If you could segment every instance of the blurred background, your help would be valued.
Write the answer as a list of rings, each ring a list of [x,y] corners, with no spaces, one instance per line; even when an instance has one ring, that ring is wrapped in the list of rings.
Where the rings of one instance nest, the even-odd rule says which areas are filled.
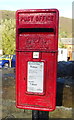
[[[16,69],[15,71],[16,61],[16,57],[15,52],[16,42],[15,38],[16,34],[16,20],[15,16],[16,10],[21,9],[40,9],[53,8],[57,8],[59,11],[59,24],[58,51],[58,62],[57,83],[57,97],[56,110],[50,113],[49,112],[49,117],[52,118],[72,118],[73,116],[73,108],[72,110],[74,103],[73,95],[74,93],[74,76],[73,72],[74,70],[74,28],[74,22],[72,9],[74,8],[74,2],[71,0],[51,0],[53,1],[47,0],[26,0],[28,1],[22,0],[0,0],[0,118],[15,118],[32,118],[32,111],[30,110],[24,110],[16,108],[15,103],[16,105],[15,94],[15,75]],[[1,101],[2,99],[2,103]]]

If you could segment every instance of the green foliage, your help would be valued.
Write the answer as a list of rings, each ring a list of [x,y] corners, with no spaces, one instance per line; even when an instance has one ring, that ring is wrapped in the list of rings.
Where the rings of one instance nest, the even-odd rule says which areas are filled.
[[[66,48],[64,44],[61,42],[59,42],[59,48]]]
[[[68,37],[68,33],[64,31],[59,33],[59,38],[67,38]]]
[[[15,20],[13,19],[8,19],[10,20],[4,19],[6,20],[2,21],[1,29],[2,33],[2,46],[3,54],[14,54],[15,52]]]

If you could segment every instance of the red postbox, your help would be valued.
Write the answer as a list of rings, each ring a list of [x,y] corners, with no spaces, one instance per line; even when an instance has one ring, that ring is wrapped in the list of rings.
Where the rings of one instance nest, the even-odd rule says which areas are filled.
[[[59,16],[58,11],[57,9],[40,9],[34,10],[36,9],[32,9],[30,10],[18,10],[16,13],[16,105],[18,108],[35,110],[50,111],[54,110],[56,105],[56,80],[57,62],[58,44],[58,20]]]

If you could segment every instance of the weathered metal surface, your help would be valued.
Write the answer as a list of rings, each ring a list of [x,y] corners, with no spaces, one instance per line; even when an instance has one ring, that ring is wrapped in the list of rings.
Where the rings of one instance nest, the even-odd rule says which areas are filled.
[[[54,9],[47,9],[45,10],[23,10],[17,11],[16,16],[16,105],[18,108],[35,110],[50,111],[54,110],[56,105],[56,78],[57,60],[58,42],[58,10]],[[34,58],[33,56],[33,52],[39,52],[39,54],[37,58]],[[37,71],[37,66],[40,71],[44,71],[40,74],[42,74],[42,80],[40,75]],[[43,86],[39,87],[39,81],[42,81]],[[42,67],[39,66],[41,65],[36,65],[42,63]],[[30,72],[32,73],[31,77],[29,73]],[[30,63],[34,65],[27,65]],[[32,63],[37,63],[35,64]]]
[[[32,51],[49,51],[49,52],[53,50],[54,52],[55,50],[55,38],[54,34],[48,33],[43,33],[43,31],[41,35],[41,33],[34,32],[36,33],[32,32],[34,33],[23,33],[19,35],[19,50]]]

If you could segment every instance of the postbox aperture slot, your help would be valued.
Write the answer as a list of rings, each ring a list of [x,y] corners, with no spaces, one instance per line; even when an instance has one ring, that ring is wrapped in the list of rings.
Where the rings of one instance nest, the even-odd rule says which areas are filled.
[[[28,32],[47,32],[54,33],[55,29],[54,31],[54,28],[20,28],[19,31],[19,33]]]

